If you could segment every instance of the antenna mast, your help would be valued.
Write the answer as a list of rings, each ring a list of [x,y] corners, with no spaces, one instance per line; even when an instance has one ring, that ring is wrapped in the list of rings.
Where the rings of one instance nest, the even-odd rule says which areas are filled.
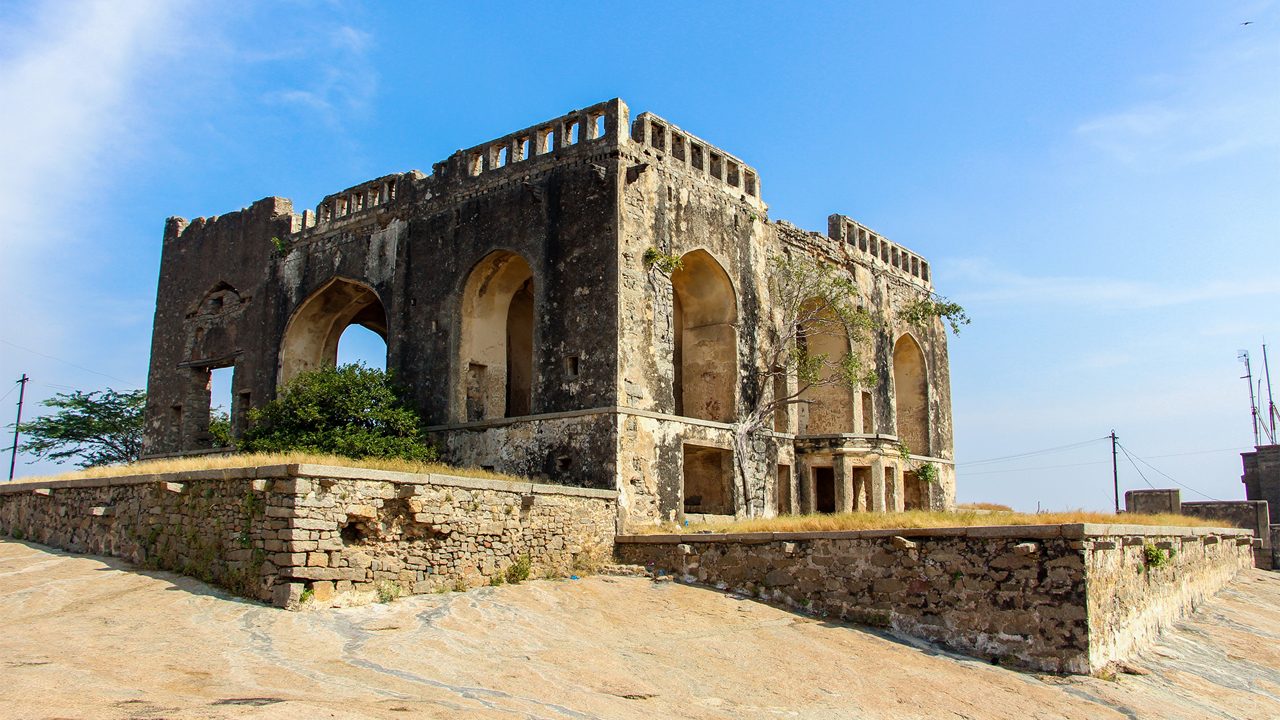
[[[1250,403],[1253,426],[1254,442],[1255,447],[1261,444],[1258,421],[1258,411],[1252,376],[1250,358],[1249,354],[1247,350],[1238,350],[1238,359],[1244,363],[1246,370],[1246,375],[1240,378],[1247,380],[1250,393]]]
[[[1264,373],[1266,378],[1268,401],[1268,422],[1270,430],[1270,437],[1273,444],[1276,442],[1276,434],[1275,421],[1277,412],[1272,393],[1266,343],[1262,345],[1264,361]]]

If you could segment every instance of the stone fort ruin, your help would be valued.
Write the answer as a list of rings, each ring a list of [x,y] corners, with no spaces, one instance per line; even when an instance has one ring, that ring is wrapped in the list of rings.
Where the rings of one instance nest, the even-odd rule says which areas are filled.
[[[408,388],[446,460],[561,484],[618,491],[623,522],[679,521],[690,515],[902,509],[951,507],[955,498],[947,345],[941,320],[912,325],[899,317],[903,305],[932,292],[931,270],[925,259],[843,215],[830,215],[826,235],[769,219],[758,173],[738,158],[647,112],[631,119],[627,105],[616,98],[457,152],[426,175],[416,171],[382,177],[325,197],[314,212],[295,213],[290,200],[270,197],[227,215],[166,223],[148,385],[146,452],[150,456],[210,451],[210,373],[232,366],[232,432],[242,432],[249,409],[273,399],[277,387],[304,370],[335,362],[339,336],[353,323],[371,329],[387,341],[387,368]],[[799,254],[838,267],[855,280],[878,327],[863,353],[881,378],[874,387],[828,386],[812,390],[812,403],[791,407],[753,454],[750,493],[734,491],[733,424],[753,392],[761,318],[768,317],[770,257]],[[651,248],[684,261],[670,276],[653,272],[644,259]],[[820,352],[847,352],[848,337],[820,337]],[[917,471],[927,462],[938,470],[931,481]]]

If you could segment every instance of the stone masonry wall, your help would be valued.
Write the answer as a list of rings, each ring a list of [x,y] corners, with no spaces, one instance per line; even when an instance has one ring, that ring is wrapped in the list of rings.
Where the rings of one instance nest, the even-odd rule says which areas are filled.
[[[1160,632],[1188,613],[1231,580],[1239,570],[1253,566],[1253,536],[1250,530],[1236,529],[1231,534],[1219,529],[1128,526],[1085,526],[1103,528],[1098,532],[1086,535],[1084,553],[1088,602],[1090,670],[1095,670],[1149,646]],[[1146,555],[1154,552],[1162,555],[1153,560]]]
[[[0,487],[0,533],[69,550],[116,556],[141,565],[178,571],[222,586],[237,594],[295,608],[304,590],[310,589],[318,602],[349,593],[409,594],[482,585],[504,575],[514,563],[528,561],[531,576],[565,575],[578,568],[604,561],[611,555],[616,513],[616,492],[439,475],[423,475],[315,465],[282,465],[101,479],[15,483]]]
[[[1249,534],[1238,529],[1162,528],[1127,526],[1068,525],[835,532],[619,536],[616,549],[621,560],[677,574],[686,580],[732,590],[822,615],[888,628],[895,632],[938,642],[965,653],[1003,663],[1052,672],[1090,673],[1146,643],[1154,632],[1221,587],[1236,571],[1251,564]],[[1144,542],[1182,546],[1165,567],[1150,568],[1141,555]],[[1109,593],[1123,600],[1106,604]]]

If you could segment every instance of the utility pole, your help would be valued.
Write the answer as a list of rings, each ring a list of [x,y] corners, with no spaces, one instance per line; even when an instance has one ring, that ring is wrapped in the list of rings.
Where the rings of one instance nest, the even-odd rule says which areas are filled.
[[[1254,447],[1258,447],[1261,443],[1258,421],[1258,412],[1251,370],[1250,356],[1247,350],[1240,350],[1238,353],[1238,359],[1245,363],[1246,375],[1241,378],[1247,380],[1250,393],[1250,401],[1254,438]]]
[[[26,382],[29,382],[29,377],[24,373],[19,381],[20,387],[19,396],[17,406],[17,417],[15,424],[13,446],[11,449],[11,463],[8,480],[12,481],[15,473],[16,459],[16,454],[19,442],[19,429],[24,398]]]
[[[1115,502],[1115,513],[1120,515],[1120,504],[1118,486],[1117,448],[1117,437],[1114,428],[1110,434],[1113,456],[1113,482]]]

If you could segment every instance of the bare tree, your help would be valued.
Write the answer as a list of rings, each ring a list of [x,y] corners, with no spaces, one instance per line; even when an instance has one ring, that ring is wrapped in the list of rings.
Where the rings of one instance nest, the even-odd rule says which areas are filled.
[[[750,401],[742,405],[734,429],[736,490],[738,514],[756,515],[751,489],[753,447],[780,411],[791,406],[813,403],[812,389],[840,384],[851,389],[878,383],[875,372],[867,367],[860,352],[876,323],[860,305],[860,290],[848,274],[838,268],[803,256],[770,258],[769,307],[761,323],[758,358],[744,381],[749,385],[746,396]],[[847,339],[846,352],[840,356],[810,351],[814,340],[827,335]]]

